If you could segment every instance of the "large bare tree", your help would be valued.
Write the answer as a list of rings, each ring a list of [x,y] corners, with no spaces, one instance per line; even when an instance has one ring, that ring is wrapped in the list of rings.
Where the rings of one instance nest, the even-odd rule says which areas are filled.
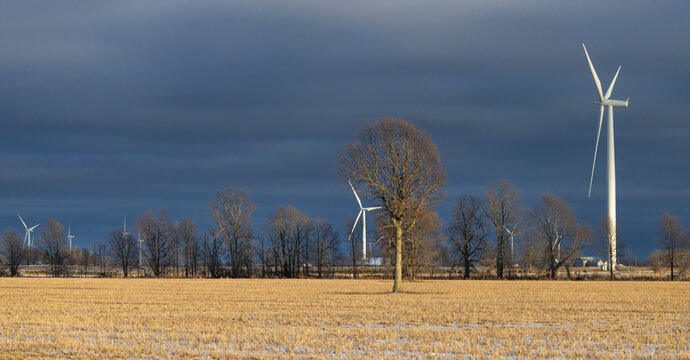
[[[574,211],[560,198],[552,194],[545,193],[541,195],[541,201],[531,211],[530,216],[534,222],[537,231],[534,232],[542,250],[544,266],[548,271],[550,279],[556,278],[557,270],[574,259],[575,254],[584,247],[591,237],[591,229],[587,226],[581,226],[577,223]]]
[[[168,224],[169,222],[167,213],[162,209],[157,217],[150,209],[144,215],[137,220],[137,229],[143,237],[146,246],[145,255],[149,266],[155,277],[159,277],[164,275],[165,271],[169,264],[169,254],[171,250],[170,238],[168,232]]]
[[[213,219],[217,228],[216,232],[225,240],[229,254],[231,263],[231,277],[239,277],[243,266],[247,267],[247,263],[251,261],[253,252],[252,247],[251,218],[250,218],[255,209],[255,204],[250,200],[247,189],[242,188],[230,188],[217,192],[210,205]]]
[[[506,243],[510,236],[516,236],[523,227],[522,220],[522,208],[520,202],[520,193],[508,180],[500,179],[497,184],[490,183],[487,192],[487,197],[486,212],[496,236],[496,272],[499,279],[503,278],[504,267],[506,264]]]
[[[678,260],[685,243],[685,232],[676,216],[668,213],[663,213],[661,217],[661,222],[659,228],[659,235],[657,242],[663,247],[663,257],[667,266],[670,266],[670,275],[672,282],[674,279],[674,272],[675,268],[678,264]]]
[[[470,271],[480,259],[484,246],[485,239],[488,235],[486,227],[486,222],[484,206],[482,201],[479,197],[471,195],[463,195],[458,198],[451,216],[451,223],[448,230],[449,238],[453,245],[459,256],[459,265],[464,268],[464,273],[463,277],[467,280],[470,276]]]
[[[17,276],[19,273],[19,267],[24,259],[25,252],[23,246],[23,240],[15,229],[6,229],[3,234],[0,246],[0,256],[6,263],[11,276]]]
[[[51,218],[48,222],[47,226],[43,227],[39,236],[39,247],[43,254],[43,260],[50,264],[52,276],[60,276],[66,273],[70,257],[70,251],[66,239],[64,228],[57,220]]]
[[[138,247],[137,241],[130,233],[125,233],[120,229],[115,228],[111,231],[108,238],[108,244],[110,251],[118,265],[122,268],[124,278],[128,276],[131,270],[137,263]]]
[[[404,233],[414,228],[424,209],[429,207],[442,197],[441,188],[445,185],[447,177],[439,156],[436,146],[426,132],[417,128],[403,119],[386,118],[366,124],[359,132],[356,140],[347,146],[340,157],[337,171],[344,180],[350,180],[367,195],[375,199],[388,215],[395,230],[395,236],[391,239],[396,250],[393,292],[402,292],[402,257]]]

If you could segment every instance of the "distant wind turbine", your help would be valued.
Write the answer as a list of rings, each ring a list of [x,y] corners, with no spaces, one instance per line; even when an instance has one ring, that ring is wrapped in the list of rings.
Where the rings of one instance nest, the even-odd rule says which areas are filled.
[[[23,219],[19,213],[18,216],[20,220],[25,228],[25,234],[24,243],[28,248],[32,247],[31,234],[40,224],[37,224],[32,227],[29,228],[26,223]]]
[[[68,227],[68,233],[67,237],[69,241],[69,247],[71,251],[72,249],[72,240],[75,236],[71,234],[71,222],[70,220]]]
[[[368,208],[363,207],[359,197],[358,196],[356,191],[350,181],[348,179],[348,182],[355,196],[360,208],[360,211],[355,221],[347,241],[351,241],[350,240],[361,215],[363,221],[362,230],[362,244],[363,242],[362,251],[362,259],[366,259],[366,212],[373,210],[381,209],[383,207],[366,207]]]
[[[123,217],[123,230],[122,237],[123,239],[131,233],[127,232],[126,225],[126,212]]]
[[[599,123],[593,163],[588,194],[588,199],[591,195],[591,191],[601,129],[603,120],[604,108],[608,107],[607,144],[608,192],[608,207],[609,229],[608,240],[610,251],[612,269],[616,269],[616,203],[615,170],[614,137],[613,110],[614,107],[628,107],[629,98],[624,101],[610,99],[612,91],[621,67],[619,67],[606,93],[602,92],[601,84],[586,48],[583,42],[583,47],[592,73],[597,90],[599,98],[595,103],[600,105],[600,119]]]

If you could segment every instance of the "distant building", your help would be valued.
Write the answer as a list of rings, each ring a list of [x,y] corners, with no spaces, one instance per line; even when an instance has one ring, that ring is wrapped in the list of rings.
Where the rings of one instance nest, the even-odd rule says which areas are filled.
[[[593,268],[591,269],[597,268],[604,271],[608,270],[608,262],[604,260],[598,258],[592,257],[579,257],[573,262],[573,267],[586,268]],[[623,266],[622,263],[618,262],[617,266]]]
[[[599,260],[597,264],[600,269],[605,271],[608,270],[608,263],[607,261]]]
[[[366,266],[383,266],[384,260],[384,258],[382,257],[374,257],[370,258],[364,258],[362,264]]]
[[[597,259],[593,257],[579,257],[573,262],[573,267],[599,267],[600,265],[601,260]]]

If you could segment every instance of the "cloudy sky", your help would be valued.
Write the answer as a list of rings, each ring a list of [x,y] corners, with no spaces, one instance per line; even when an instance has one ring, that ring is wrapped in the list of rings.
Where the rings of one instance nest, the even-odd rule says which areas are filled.
[[[150,209],[168,209],[173,218],[193,217],[203,229],[209,225],[208,203],[216,190],[230,186],[247,186],[258,207],[253,220],[257,228],[280,204],[292,204],[310,216],[330,219],[343,234],[345,219],[359,210],[350,191],[333,172],[338,156],[365,122],[388,116],[405,118],[428,132],[436,143],[449,175],[445,201],[438,208],[446,221],[455,199],[463,193],[483,195],[489,182],[508,178],[520,191],[526,208],[534,205],[543,191],[560,195],[574,208],[579,219],[595,226],[607,210],[605,141],[601,145],[591,200],[586,198],[599,113],[596,92],[581,45],[585,41],[605,89],[619,64],[623,64],[612,98],[630,98],[630,108],[615,110],[619,228],[630,250],[644,259],[653,248],[661,212],[675,213],[685,226],[690,226],[689,153],[690,35],[690,2],[614,1],[540,2],[530,1],[348,1],[144,2],[138,1],[4,2],[0,7],[0,225],[20,229],[17,211],[35,224],[54,217],[66,224],[70,218],[78,246],[103,241],[108,231],[121,224],[123,211],[133,218]]]

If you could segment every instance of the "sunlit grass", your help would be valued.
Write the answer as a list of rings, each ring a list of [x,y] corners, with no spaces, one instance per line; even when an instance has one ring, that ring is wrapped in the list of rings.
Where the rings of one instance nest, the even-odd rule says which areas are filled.
[[[549,358],[563,355],[567,358],[680,358],[690,356],[690,282],[676,282],[429,281],[405,284],[405,294],[390,295],[391,281],[311,280],[35,279],[3,279],[0,284],[0,358],[226,358],[230,357],[289,358],[354,358],[413,357],[453,358],[466,354],[488,357]]]

